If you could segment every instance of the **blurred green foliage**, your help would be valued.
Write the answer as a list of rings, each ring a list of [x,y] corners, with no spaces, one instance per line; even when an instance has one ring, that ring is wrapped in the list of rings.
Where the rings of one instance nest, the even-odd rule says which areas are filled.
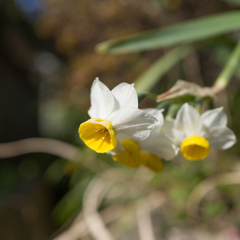
[[[196,19],[192,20],[182,23],[177,24],[177,25],[150,31],[122,39],[116,40],[112,40],[98,44],[96,50],[101,53],[107,53],[116,54],[155,49],[180,44],[184,44],[202,40],[208,38],[235,30],[239,29],[240,25],[240,11],[231,11],[231,12],[219,14],[216,14],[212,16],[205,16],[200,19]]]
[[[178,108],[183,102],[196,100],[188,95],[156,104],[154,100],[158,94],[165,92],[179,79],[186,79],[204,86],[212,86],[239,39],[240,19],[239,0],[211,1],[174,1],[129,1],[53,1],[47,0],[45,8],[32,24],[35,32],[35,38],[46,47],[37,50],[52,52],[62,64],[60,68],[48,75],[41,75],[39,85],[40,92],[39,103],[39,127],[41,136],[59,139],[79,147],[81,154],[75,163],[40,153],[25,155],[12,164],[10,159],[1,163],[0,174],[0,187],[2,195],[14,193],[16,187],[44,179],[44,184],[55,193],[50,194],[48,201],[52,203],[52,222],[59,227],[82,211],[84,194],[90,183],[101,175],[115,182],[98,209],[102,210],[117,206],[126,207],[119,218],[107,226],[126,232],[131,231],[131,224],[134,226],[136,206],[139,200],[148,196],[151,192],[160,191],[165,194],[168,200],[164,208],[153,210],[162,223],[156,227],[159,232],[158,238],[166,236],[168,231],[177,226],[204,227],[210,222],[212,231],[219,229],[219,216],[224,224],[239,227],[240,222],[239,215],[240,201],[239,186],[235,185],[219,186],[203,198],[199,207],[200,219],[193,219],[186,215],[185,207],[189,196],[196,186],[209,177],[219,173],[234,171],[239,171],[239,144],[224,152],[214,151],[205,161],[193,162],[186,161],[178,162],[165,162],[163,173],[155,174],[145,169],[130,169],[115,162],[106,154],[97,154],[86,148],[79,138],[77,132],[79,124],[87,119],[87,110],[89,106],[89,90],[92,80],[97,76],[111,88],[121,82],[135,82],[141,107],[150,107],[165,108],[165,113],[174,117],[176,111],[170,111],[174,107]],[[229,118],[229,124],[239,138],[240,134],[239,115],[240,94],[239,90],[240,68],[238,68],[232,81],[225,94],[220,94],[213,106],[224,106]],[[105,53],[128,53],[127,55],[109,56]],[[93,52],[94,46],[100,43],[97,48],[104,56]],[[10,17],[13,11],[9,5],[8,9]],[[31,64],[28,70],[32,73],[34,68]],[[116,39],[101,43],[109,39]]]

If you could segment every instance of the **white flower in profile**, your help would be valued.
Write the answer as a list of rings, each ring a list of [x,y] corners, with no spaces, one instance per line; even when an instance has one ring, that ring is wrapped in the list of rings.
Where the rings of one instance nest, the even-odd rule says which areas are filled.
[[[147,138],[143,140],[135,140],[130,136],[126,134],[120,134],[118,138],[119,141],[117,147],[113,150],[109,152],[114,160],[130,167],[135,168],[141,165],[143,165],[149,168],[155,172],[161,172],[163,168],[162,158],[166,160],[170,160],[174,158],[178,153],[178,149],[170,138],[164,134],[160,133],[163,123],[164,119],[161,110],[153,109],[144,109],[145,112],[150,114],[154,116],[158,121],[155,127]]]
[[[163,128],[165,133],[169,135],[175,141],[176,145],[180,147],[180,151],[185,158],[189,160],[201,160],[207,157],[211,148],[215,148],[224,150],[229,148],[236,143],[236,137],[232,130],[227,127],[227,116],[223,111],[223,107],[218,108],[211,110],[206,111],[201,115],[191,106],[187,103],[185,103],[178,112],[175,120],[166,120]]]
[[[97,78],[93,82],[91,89],[91,106],[88,113],[91,119],[81,124],[79,128],[79,135],[86,145],[93,150],[100,153],[105,153],[115,148],[117,144],[117,134],[124,133],[129,135],[134,139],[143,139],[147,138],[154,127],[157,120],[151,115],[139,109],[138,108],[138,100],[136,91],[133,85],[134,84],[122,83],[117,86],[111,91]]]

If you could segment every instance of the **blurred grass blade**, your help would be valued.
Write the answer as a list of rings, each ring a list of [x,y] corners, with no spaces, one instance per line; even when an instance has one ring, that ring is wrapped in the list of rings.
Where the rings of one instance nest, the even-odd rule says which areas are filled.
[[[149,91],[175,64],[188,55],[192,52],[194,51],[194,49],[189,47],[182,47],[180,48],[176,48],[172,50],[158,60],[145,72],[135,81],[135,86],[136,90],[138,93],[145,92]]]
[[[165,109],[169,107],[170,103],[167,99],[166,101],[160,102],[156,107],[156,109],[160,109],[164,108]]]
[[[169,108],[167,113],[166,118],[175,118],[178,111],[182,105],[183,104],[172,104]]]
[[[231,12],[216,14],[211,16],[207,16],[192,20],[176,24],[171,26],[153,30],[114,40],[105,41],[101,43],[96,46],[96,50],[100,53],[106,53],[115,54],[126,53],[159,48],[165,47],[182,43],[187,43],[208,38],[235,30],[240,28],[240,11],[231,11]]]
[[[90,176],[86,177],[88,178],[83,179],[76,185],[65,194],[55,206],[52,212],[52,215],[54,219],[57,224],[61,225],[75,212],[79,209],[81,208],[83,195],[86,187],[94,175]]]
[[[228,3],[230,3],[235,4],[240,6],[240,0],[222,0]]]
[[[240,58],[240,40],[239,40],[231,54],[228,59],[224,67],[220,73],[212,88],[215,93],[217,93],[221,91],[228,86],[229,83],[238,66]]]
[[[232,52],[232,49],[228,48],[230,47],[224,46],[215,46],[215,49],[213,49],[212,54],[213,58],[218,64],[223,65],[226,63],[226,58],[227,60],[230,56]],[[239,67],[236,68],[235,71],[234,75],[238,78],[239,81],[240,79],[240,61],[239,64],[238,62],[239,66]]]
[[[143,93],[138,93],[138,105],[139,105],[147,98],[149,93],[147,92],[141,92]]]

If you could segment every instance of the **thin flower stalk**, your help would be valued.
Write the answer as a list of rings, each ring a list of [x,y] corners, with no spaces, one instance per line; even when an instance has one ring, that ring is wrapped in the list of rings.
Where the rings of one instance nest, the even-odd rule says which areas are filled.
[[[221,91],[227,87],[235,71],[240,59],[240,41],[238,41],[238,42],[232,53],[229,58],[226,64],[221,72],[218,77],[212,89],[214,93],[217,93]]]

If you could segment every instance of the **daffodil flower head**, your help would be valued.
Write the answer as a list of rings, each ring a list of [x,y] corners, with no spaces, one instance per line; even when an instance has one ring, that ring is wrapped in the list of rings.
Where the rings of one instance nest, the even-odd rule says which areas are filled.
[[[107,121],[108,120],[103,120],[99,118],[93,118],[80,125],[79,130],[80,137],[84,140],[85,144],[92,149],[99,152],[105,152],[111,150],[116,147],[117,143],[117,140],[111,122]]]
[[[147,138],[158,120],[151,115],[139,109],[138,108],[138,100],[136,91],[133,85],[134,84],[122,83],[117,86],[111,91],[97,78],[93,82],[91,90],[91,106],[88,113],[91,119],[81,124],[79,128],[79,135],[86,145],[93,150],[100,153],[105,153],[115,148],[117,144],[117,135],[121,133],[127,133],[134,139],[143,139]]]
[[[134,140],[129,136],[125,134],[119,134],[119,141],[117,146],[114,150],[109,152],[112,156],[114,160],[130,167],[135,168],[143,165],[155,172],[161,172],[163,168],[162,157],[166,160],[170,160],[174,158],[178,152],[178,149],[170,138],[164,134],[160,133],[160,130],[163,124],[163,116],[161,111],[154,109],[145,109],[144,112],[151,114],[158,119],[155,127],[147,138],[143,140]]]
[[[236,137],[234,133],[227,126],[227,119],[226,115],[223,111],[223,107],[210,110],[206,111],[201,115],[191,106],[186,102],[180,109],[177,114],[175,121],[168,121],[168,125],[169,126],[165,125],[165,132],[171,136],[175,141],[178,146],[180,146],[180,151],[183,156],[184,157],[189,160],[200,160],[205,159],[208,155],[211,148],[215,148],[224,150],[231,147],[236,141]],[[172,122],[172,130],[170,126]]]

